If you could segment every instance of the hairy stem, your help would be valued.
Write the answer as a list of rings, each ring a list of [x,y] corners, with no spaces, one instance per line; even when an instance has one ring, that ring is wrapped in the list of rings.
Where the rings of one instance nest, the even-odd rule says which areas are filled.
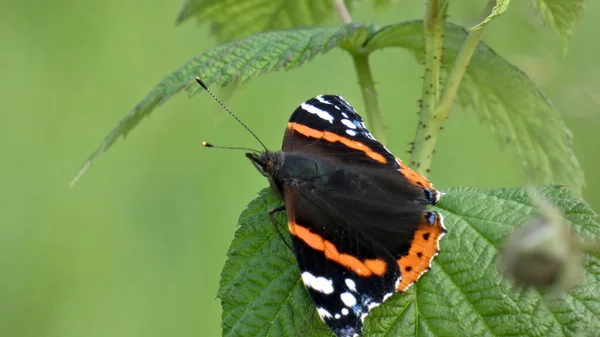
[[[428,77],[430,66],[439,56],[433,53],[430,49],[437,46],[441,49],[441,45],[434,44],[439,35],[442,43],[443,27],[441,33],[436,33],[440,26],[445,24],[445,8],[443,3],[440,7],[433,8],[435,1],[429,0],[425,18],[425,67],[425,79],[421,113],[411,159],[413,164],[420,173],[429,172],[432,158],[438,134],[447,118],[456,97],[457,92],[472,56],[476,49],[483,35],[486,25],[476,30],[470,31],[458,54],[444,86],[441,96],[437,96],[434,105],[431,104],[435,95],[426,96],[427,88],[436,88],[432,74]],[[496,4],[496,0],[489,0],[481,14],[482,21],[489,15]],[[429,14],[434,10],[442,8],[436,15]],[[428,42],[428,38],[433,41]],[[437,77],[439,82],[439,72]]]
[[[412,149],[411,162],[415,169],[421,173],[429,172],[429,168],[433,152],[434,140],[432,140],[439,131],[439,125],[436,129],[430,122],[435,118],[434,114],[440,95],[440,78],[443,50],[443,38],[447,3],[443,0],[428,0],[426,4],[426,9],[424,18],[425,54],[425,71],[423,79],[423,86],[422,97],[420,104],[419,120]]]
[[[364,54],[352,54],[354,64],[365,105],[367,120],[369,126],[377,139],[385,145],[385,141],[384,128],[377,98],[377,94],[375,88],[373,78],[369,64],[368,55]]]
[[[454,101],[460,84],[473,54],[477,47],[483,35],[486,26],[484,26],[479,29],[470,31],[457,56],[455,62],[446,82],[435,116],[436,122],[441,125],[446,119]],[[496,0],[489,0],[481,14],[482,18],[488,17],[496,3]]]
[[[347,24],[352,23],[352,19],[350,15],[349,11],[344,1],[345,0],[333,0],[333,4],[340,18],[344,24]]]

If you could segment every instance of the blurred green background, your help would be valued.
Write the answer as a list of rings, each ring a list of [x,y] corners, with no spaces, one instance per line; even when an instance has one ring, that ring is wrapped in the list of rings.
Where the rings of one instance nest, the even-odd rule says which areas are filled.
[[[1,1],[0,92],[2,96],[0,184],[0,335],[4,337],[47,336],[73,337],[116,336],[220,336],[220,307],[216,297],[220,271],[241,210],[267,183],[240,152],[201,148],[202,139],[223,145],[258,147],[254,140],[205,94],[188,101],[185,94],[176,96],[100,159],[72,190],[66,187],[80,165],[125,113],[164,76],[196,54],[217,45],[207,27],[188,22],[178,27],[174,23],[182,1],[126,0],[86,1],[59,0],[45,1]],[[596,173],[599,164],[600,88],[598,57],[600,53],[600,3],[586,0],[585,20],[571,41],[568,55],[563,57],[560,41],[540,24],[527,2],[514,2],[506,15],[491,25],[484,40],[502,55],[523,68],[551,97],[575,135],[575,151],[588,177],[584,197],[596,210],[600,209],[600,179]],[[322,92],[341,94],[361,111],[363,107],[350,59],[340,50],[317,58],[299,70],[258,78],[241,87],[227,104],[273,149],[279,149],[285,124],[291,112],[302,101]],[[486,129],[480,126],[473,112],[454,109],[441,137],[430,177],[439,189],[451,186],[505,187],[522,185],[522,177],[512,152],[500,149]],[[415,129],[422,70],[407,52],[390,49],[373,55],[372,62],[388,132],[389,147],[404,158]],[[395,4],[388,12],[373,12],[366,3],[355,9],[354,19],[381,25],[421,16],[423,1],[407,0]],[[453,1],[450,20],[465,25],[472,25],[483,1]],[[338,25],[335,17],[328,24]]]

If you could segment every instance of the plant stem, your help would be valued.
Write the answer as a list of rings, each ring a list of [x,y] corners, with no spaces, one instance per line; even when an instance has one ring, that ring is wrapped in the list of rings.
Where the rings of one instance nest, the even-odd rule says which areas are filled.
[[[343,23],[346,24],[352,23],[352,19],[350,15],[349,11],[344,1],[345,0],[333,0],[333,3],[335,8]]]
[[[381,143],[385,144],[385,138],[382,118],[378,103],[376,90],[375,90],[373,78],[369,64],[368,55],[364,54],[360,54],[352,54],[354,64],[365,105],[367,120],[368,124],[375,136]]]
[[[436,122],[441,125],[446,119],[454,101],[460,84],[473,54],[477,47],[487,25],[485,25],[479,29],[470,31],[457,56],[452,69],[449,75],[439,104],[435,116]],[[491,12],[496,3],[496,0],[489,0],[481,15],[484,20]]]
[[[369,64],[368,54],[364,54],[354,48],[348,51],[352,56],[365,106],[367,122],[373,133],[381,143],[385,144],[385,138],[383,125],[372,74]],[[333,0],[334,7],[344,24],[349,24],[353,22],[344,0]]]
[[[432,63],[438,55],[431,55],[431,48],[439,45],[427,40],[443,35],[443,31],[437,35],[435,29],[439,29],[439,24],[444,25],[445,7],[442,11],[444,15],[431,15],[432,11],[439,7],[432,8],[435,1],[429,1],[425,17],[425,74],[424,91],[420,118],[411,159],[413,164],[420,173],[429,172],[432,158],[438,134],[447,118],[456,97],[457,92],[472,56],[476,49],[483,35],[486,25],[476,30],[470,30],[458,54],[448,77],[439,101],[436,100],[433,108],[431,104],[433,97],[426,96],[427,88],[436,88],[431,75],[428,81],[428,70]],[[489,0],[481,13],[481,22],[489,15],[496,4],[496,0]]]
[[[425,64],[425,71],[423,79],[423,85],[422,98],[420,104],[419,120],[413,145],[411,158],[411,162],[415,169],[422,174],[428,172],[433,153],[434,139],[439,130],[439,125],[436,129],[431,125],[439,97],[440,76],[443,51],[443,36],[447,3],[443,0],[428,0],[426,4],[426,9],[424,18],[425,42],[424,52]]]

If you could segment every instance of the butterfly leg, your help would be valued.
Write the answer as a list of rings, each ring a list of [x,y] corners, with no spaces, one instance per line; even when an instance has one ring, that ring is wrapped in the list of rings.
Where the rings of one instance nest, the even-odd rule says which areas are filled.
[[[281,205],[281,206],[269,210],[269,216],[275,230],[284,243],[289,249],[293,251],[292,247],[284,237],[280,230],[277,222],[275,218],[274,219],[274,214],[281,211],[285,211],[285,205]]]

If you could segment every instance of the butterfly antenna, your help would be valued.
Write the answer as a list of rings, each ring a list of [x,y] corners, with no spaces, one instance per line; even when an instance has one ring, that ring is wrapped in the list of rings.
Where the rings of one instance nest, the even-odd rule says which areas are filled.
[[[222,146],[214,145],[210,143],[204,141],[203,143],[202,141],[202,146],[212,148],[216,148],[232,150],[240,150],[253,152],[258,153],[262,152],[254,149],[241,147],[234,147]]]
[[[261,145],[265,150],[265,151],[269,150],[267,148],[261,140],[257,137],[255,133],[250,130],[250,128],[245,125],[227,106],[218,98],[216,96],[199,77],[196,77],[196,80],[200,86],[210,94],[223,108],[243,126]],[[217,146],[212,146],[206,146],[208,147],[216,147],[225,148],[223,147]],[[211,144],[205,143],[209,145]],[[255,151],[258,152],[260,151]]]

